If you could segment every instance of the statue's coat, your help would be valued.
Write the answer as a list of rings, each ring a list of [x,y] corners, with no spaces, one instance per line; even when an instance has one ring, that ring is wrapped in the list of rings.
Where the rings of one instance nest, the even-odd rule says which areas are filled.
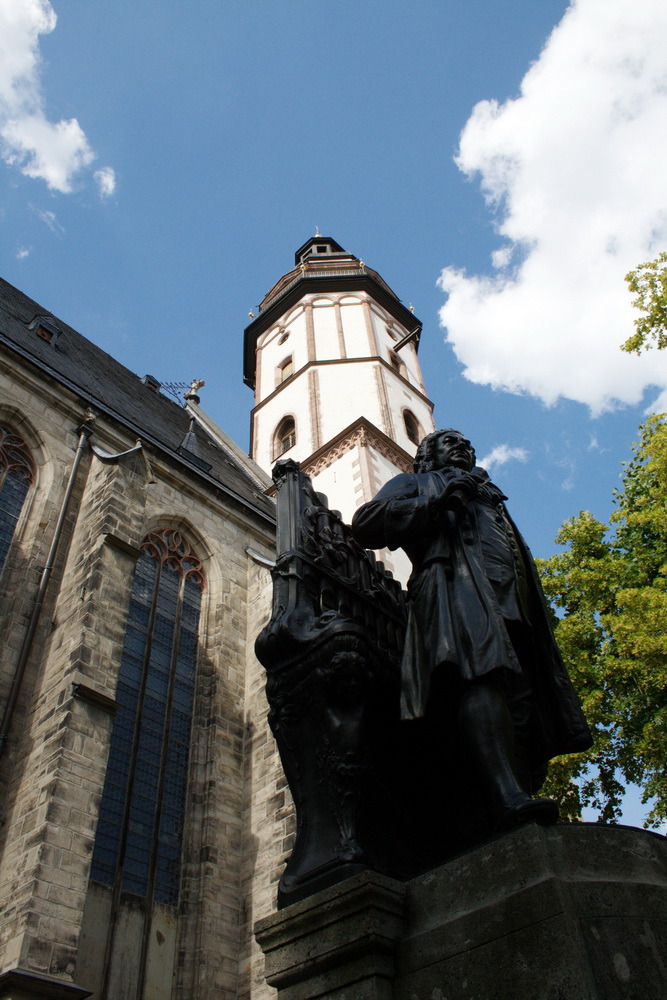
[[[442,494],[445,483],[461,473],[452,468],[441,471],[398,475],[382,488],[374,499],[357,510],[352,524],[356,539],[367,548],[404,548],[414,567],[408,586],[409,616],[402,666],[402,717],[409,720],[425,715],[434,669],[442,667],[454,672],[463,680],[472,680],[500,669],[525,675],[532,689],[533,711],[531,740],[533,761],[545,761],[556,755],[585,749],[591,745],[590,733],[551,631],[545,602],[530,551],[503,506],[504,495],[490,482],[485,471],[477,467],[473,472],[506,520],[514,539],[523,582],[521,597],[509,595],[502,610],[486,571],[480,534],[481,519],[473,499],[464,511],[454,512],[437,507],[434,502]],[[523,649],[520,663],[507,631],[506,618],[528,619],[529,650]]]

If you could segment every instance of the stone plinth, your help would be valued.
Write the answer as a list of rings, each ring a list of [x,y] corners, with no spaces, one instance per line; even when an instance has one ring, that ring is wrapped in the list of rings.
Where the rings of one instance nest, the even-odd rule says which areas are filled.
[[[405,885],[375,873],[367,872],[353,877],[258,922],[255,928],[256,937],[265,955],[266,982],[278,989],[280,1000],[308,1000],[320,996],[340,1000],[391,1000],[396,971],[394,957],[397,943],[404,931]]]
[[[49,976],[45,976],[18,969],[14,969],[0,975],[0,1000],[84,1000],[91,995],[90,991],[81,988],[72,983]]]
[[[267,981],[279,989],[279,1000],[377,1000],[624,1000],[663,1000],[667,995],[667,838],[632,828],[581,824],[576,826],[522,827],[403,885],[372,873],[364,873],[258,923],[256,936],[266,955]]]

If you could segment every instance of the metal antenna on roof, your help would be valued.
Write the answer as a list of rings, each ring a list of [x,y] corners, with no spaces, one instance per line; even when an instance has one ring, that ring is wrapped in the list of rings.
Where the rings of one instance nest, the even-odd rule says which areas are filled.
[[[190,389],[190,383],[182,382],[162,382],[161,387],[171,394],[180,405],[185,405],[182,403],[183,395],[183,390]]]

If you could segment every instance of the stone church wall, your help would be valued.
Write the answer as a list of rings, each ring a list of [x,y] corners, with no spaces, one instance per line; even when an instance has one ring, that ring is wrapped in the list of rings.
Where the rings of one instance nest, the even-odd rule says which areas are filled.
[[[103,886],[88,881],[115,706],[114,699],[134,570],[140,544],[149,530],[176,528],[185,533],[202,561],[206,581],[199,635],[198,673],[191,743],[180,905],[174,917],[156,912],[148,949],[146,998],[170,985],[172,997],[222,1000],[269,995],[250,988],[262,980],[251,934],[253,921],[273,909],[276,873],[289,843],[290,808],[276,809],[276,795],[287,796],[266,725],[262,672],[251,651],[253,637],[270,615],[270,572],[247,556],[247,546],[272,558],[273,532],[152,449],[107,462],[86,451],[80,466],[58,554],[0,770],[6,807],[0,842],[0,971],[18,968],[92,990],[98,987],[107,932]],[[22,434],[37,461],[37,481],[21,517],[3,578],[2,619],[3,666],[0,695],[5,702],[72,463],[85,408],[73,393],[19,366],[5,366],[0,377],[0,398],[12,401],[0,414]],[[134,435],[100,416],[95,423],[93,441],[113,454],[133,447]]]

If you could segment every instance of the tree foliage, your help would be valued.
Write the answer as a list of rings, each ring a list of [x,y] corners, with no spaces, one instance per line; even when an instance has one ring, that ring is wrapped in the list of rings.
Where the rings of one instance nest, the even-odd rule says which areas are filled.
[[[631,353],[638,353],[652,346],[661,349],[667,346],[667,252],[661,252],[655,260],[639,265],[636,270],[630,272],[624,277],[630,289],[637,296],[632,304],[644,314],[634,321],[636,331],[622,346],[622,350]]]
[[[655,799],[644,825],[655,826],[667,819],[667,415],[651,417],[641,428],[632,459],[625,467],[622,491],[615,491],[615,506],[610,529],[586,511],[565,522],[556,539],[567,550],[538,563],[545,592],[556,609],[555,634],[594,735],[594,745],[589,752],[561,758],[552,765],[545,792],[559,799],[564,817],[576,819],[583,804],[598,808],[600,821],[612,822],[620,817],[620,805],[627,781],[641,785],[644,802]]]

